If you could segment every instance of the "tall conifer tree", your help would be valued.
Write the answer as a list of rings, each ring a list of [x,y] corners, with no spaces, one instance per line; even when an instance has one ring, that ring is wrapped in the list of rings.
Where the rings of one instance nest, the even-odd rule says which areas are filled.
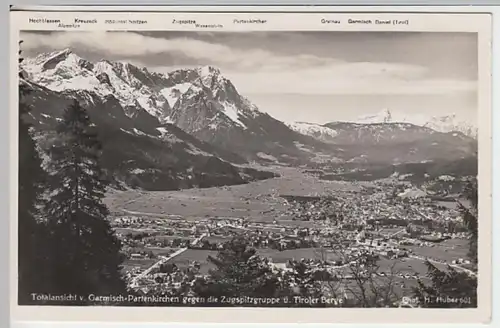
[[[36,149],[36,144],[30,131],[31,126],[26,120],[26,116],[31,109],[26,102],[26,97],[30,91],[29,87],[23,79],[21,67],[19,73],[19,90],[18,158],[19,162],[18,183],[18,300],[21,305],[31,301],[31,293],[43,291],[47,287],[47,283],[44,266],[47,255],[45,243],[44,225],[36,221],[39,215],[38,207],[43,189],[43,184],[45,175],[41,165],[42,161]],[[23,62],[23,58],[19,58],[19,66]]]
[[[464,191],[464,195],[468,200],[471,206],[465,206],[461,203],[459,203],[459,208],[462,214],[464,223],[468,231],[470,236],[469,243],[469,256],[472,262],[477,266],[478,258],[478,192],[478,183],[477,179],[472,179],[467,185]]]
[[[474,274],[469,274],[448,266],[448,270],[441,270],[427,260],[426,264],[428,268],[428,276],[433,283],[428,285],[420,281],[415,289],[415,296],[419,298],[423,307],[477,307],[477,276]],[[464,195],[468,200],[471,206],[465,206],[459,202],[458,206],[462,213],[463,221],[470,235],[469,244],[469,257],[475,271],[477,269],[478,253],[478,184],[477,179],[474,179],[465,186]],[[459,303],[452,302],[445,304],[437,302],[429,302],[425,300],[435,300],[442,296],[451,298],[463,300]]]
[[[48,208],[51,230],[53,234],[52,239],[55,256],[54,271],[57,277],[59,292],[83,294],[94,293],[114,293],[123,292],[125,287],[120,274],[120,265],[123,260],[120,241],[116,237],[107,220],[109,212],[102,200],[108,184],[103,178],[103,173],[99,165],[101,150],[101,144],[98,139],[95,127],[92,123],[86,110],[75,100],[66,110],[58,127],[59,143],[52,148],[51,153],[55,185]]]

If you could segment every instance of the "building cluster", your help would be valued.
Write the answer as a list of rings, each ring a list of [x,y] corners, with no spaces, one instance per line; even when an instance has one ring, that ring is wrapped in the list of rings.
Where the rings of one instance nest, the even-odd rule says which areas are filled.
[[[401,191],[397,185],[385,185],[354,192],[346,191],[336,197],[310,197],[282,196],[287,205],[284,213],[277,213],[275,221],[257,222],[241,217],[208,217],[192,218],[124,215],[116,216],[112,223],[123,243],[126,255],[131,262],[143,260],[158,261],[162,258],[152,248],[159,249],[162,256],[166,256],[180,249],[191,249],[221,250],[226,242],[236,235],[245,237],[250,246],[260,249],[271,249],[279,251],[299,249],[317,249],[330,250],[330,254],[317,254],[309,259],[305,259],[307,266],[316,270],[326,270],[333,275],[341,268],[366,255],[374,259],[403,259],[407,257],[419,258],[407,246],[425,247],[435,245],[443,240],[457,238],[466,238],[467,234],[460,225],[461,215],[459,211],[450,206],[446,207],[427,197],[399,197]],[[186,276],[185,270],[169,269],[161,265],[140,279],[140,286],[157,286],[162,284],[175,287],[185,282]],[[133,265],[126,272],[129,279],[136,277],[145,270]],[[199,263],[193,262],[189,268],[192,277],[203,276],[199,271]],[[290,270],[290,263],[273,263],[274,268]],[[452,264],[467,264],[464,259],[456,259]],[[293,221],[310,221],[302,224],[293,224]],[[336,252],[343,255],[336,257]]]

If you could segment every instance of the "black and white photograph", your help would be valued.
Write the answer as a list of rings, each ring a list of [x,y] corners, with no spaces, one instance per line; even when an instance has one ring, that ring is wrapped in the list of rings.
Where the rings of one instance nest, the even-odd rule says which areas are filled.
[[[343,308],[478,308],[478,174],[479,138],[478,33],[459,32],[341,31],[21,31],[19,36],[18,189],[18,250],[17,305],[51,306]]]

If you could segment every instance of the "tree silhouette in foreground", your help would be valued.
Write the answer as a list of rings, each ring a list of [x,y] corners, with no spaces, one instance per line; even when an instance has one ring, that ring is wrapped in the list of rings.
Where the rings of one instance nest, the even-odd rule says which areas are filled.
[[[414,291],[422,307],[451,308],[477,307],[477,277],[475,273],[461,270],[448,266],[447,270],[441,270],[427,260],[426,264],[428,268],[428,276],[431,280],[431,284],[426,284],[420,280]],[[464,191],[464,194],[470,203],[470,207],[458,202],[458,207],[462,213],[463,221],[469,232],[470,237],[469,244],[469,256],[473,265],[472,269],[477,270],[478,226],[478,189],[477,180],[475,179],[468,183]]]
[[[108,184],[103,178],[103,173],[99,165],[101,147],[95,129],[86,110],[75,100],[65,111],[62,120],[57,128],[59,138],[58,144],[53,146],[50,153],[52,159],[51,166],[53,188],[50,201],[47,207],[47,213],[51,235],[51,248],[54,255],[52,266],[57,291],[61,293],[72,293],[86,295],[90,293],[109,294],[122,292],[126,289],[120,274],[120,266],[124,256],[120,253],[121,245],[107,221],[109,211],[102,201]]]
[[[211,296],[220,297],[239,297],[243,296],[254,297],[278,297],[283,288],[282,282],[273,270],[268,260],[257,255],[255,249],[250,247],[243,237],[237,237],[224,245],[224,249],[218,252],[216,257],[209,256],[208,261],[212,263],[216,268],[210,271],[209,278],[197,281],[195,285],[194,291],[197,295],[207,297]]]
[[[31,302],[31,293],[41,292],[46,287],[48,282],[47,271],[45,266],[48,255],[45,243],[46,242],[44,225],[39,222],[39,206],[41,202],[41,196],[44,190],[45,173],[42,168],[42,161],[37,151],[35,142],[31,133],[31,125],[25,120],[31,109],[26,102],[26,97],[30,91],[29,85],[24,81],[21,68],[19,74],[19,129],[18,158],[19,162],[18,189],[18,300],[21,305]],[[23,58],[19,58],[19,64],[23,63]]]
[[[467,184],[464,191],[464,195],[470,203],[470,206],[466,206],[458,201],[458,206],[462,214],[464,223],[470,235],[469,244],[469,257],[475,266],[477,265],[478,257],[478,183],[476,178]]]

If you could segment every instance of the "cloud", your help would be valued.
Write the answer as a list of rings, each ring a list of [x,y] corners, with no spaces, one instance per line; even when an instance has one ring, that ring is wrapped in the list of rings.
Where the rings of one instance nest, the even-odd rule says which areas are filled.
[[[193,63],[209,61],[220,67],[240,71],[245,71],[259,69],[264,69],[270,71],[276,71],[302,69],[314,67],[326,67],[338,64],[345,64],[345,62],[331,57],[323,57],[310,54],[285,55],[277,54],[267,50],[258,48],[246,49],[240,49],[222,44],[185,37],[179,37],[171,39],[160,38],[136,33],[104,32],[68,32],[64,33],[55,33],[44,35],[27,33],[24,37],[24,46],[27,50],[45,47],[60,49],[68,47],[88,51],[97,52],[111,56],[129,57],[138,58],[142,57],[145,65],[149,55],[174,55],[188,57]],[[402,65],[394,65],[395,68],[401,70]],[[365,67],[369,69],[369,62]]]
[[[270,68],[266,65],[253,72],[223,71],[224,76],[231,80],[241,94],[260,94],[264,95],[281,94],[328,95],[353,95],[357,94],[364,95],[445,95],[477,91],[477,81],[442,79],[426,79],[427,69],[418,66],[400,65],[385,63],[336,63],[319,67],[301,68],[282,70],[278,70],[274,68]],[[180,67],[153,67],[152,70],[167,73]]]
[[[23,37],[25,42],[24,46],[27,50],[50,46],[55,49],[68,47],[85,49],[89,51],[100,52],[107,55],[114,55],[146,58],[150,55],[169,54],[174,54],[191,58],[193,62],[198,61],[210,61],[222,66],[228,66],[241,69],[255,69],[263,64],[276,69],[290,68],[293,64],[299,66],[324,64],[327,59],[311,55],[289,56],[280,56],[263,49],[244,50],[231,48],[225,45],[182,37],[170,39],[158,38],[135,33],[103,32],[81,32],[75,33],[67,32],[65,33],[54,33],[49,35],[27,34]]]
[[[415,94],[428,95],[451,94],[476,90],[476,81],[438,80],[406,80],[380,75],[371,77],[337,74],[333,68],[330,72],[320,71],[309,71],[299,75],[294,73],[284,73],[280,74],[268,73],[257,73],[243,76],[237,73],[232,74],[228,74],[231,79],[242,92],[249,94],[262,94],[283,93],[317,95],[340,94],[402,95],[406,94],[410,95]]]
[[[179,36],[169,39],[134,33],[110,32],[67,32],[41,35],[27,33],[23,36],[24,42],[23,47],[29,49],[47,48],[60,49],[69,47],[102,54],[103,58],[114,57],[127,58],[131,61],[156,71],[165,72],[172,70],[171,63],[167,63],[162,66],[151,67],[151,57],[169,62],[173,58],[184,58],[182,64],[189,62],[194,66],[209,63],[219,67],[225,76],[231,79],[237,88],[244,94],[277,94],[282,93],[313,94],[447,94],[468,91],[473,91],[477,89],[476,81],[431,78],[427,67],[417,65],[388,62],[351,62],[330,57],[311,54],[279,54],[255,46],[249,49],[230,47],[225,44]]]

